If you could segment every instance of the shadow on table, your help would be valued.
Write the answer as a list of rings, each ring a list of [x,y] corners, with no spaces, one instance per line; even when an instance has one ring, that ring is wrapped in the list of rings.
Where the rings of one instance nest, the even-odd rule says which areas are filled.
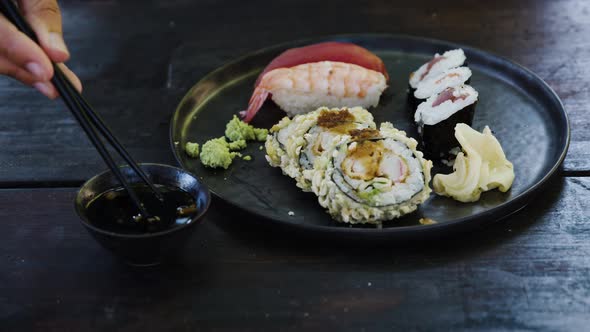
[[[356,258],[365,262],[373,260],[378,261],[385,257],[426,256],[448,257],[454,259],[463,259],[494,248],[523,234],[533,225],[539,221],[561,196],[566,180],[560,176],[556,176],[547,183],[545,190],[531,200],[527,206],[521,210],[506,218],[480,226],[465,232],[460,232],[426,240],[416,239],[392,242],[381,241],[377,243],[334,240],[325,236],[319,237],[287,231],[270,226],[268,222],[262,222],[254,220],[239,223],[233,218],[223,218],[221,214],[227,215],[229,209],[235,209],[217,198],[210,214],[210,219],[226,233],[227,238],[246,248],[263,248],[276,254],[291,254],[295,253],[300,256],[346,256],[348,260]]]

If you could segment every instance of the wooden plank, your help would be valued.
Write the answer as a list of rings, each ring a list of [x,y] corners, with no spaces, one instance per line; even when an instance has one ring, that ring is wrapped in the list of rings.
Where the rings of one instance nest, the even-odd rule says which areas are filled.
[[[28,91],[19,90],[12,93],[12,97],[0,106],[4,119],[0,124],[0,140],[3,147],[0,155],[2,174],[0,181],[4,187],[10,187],[21,182],[42,182],[81,181],[107,168],[75,120],[61,102],[50,103],[39,96],[33,95]],[[174,108],[169,103],[175,98],[165,91],[147,88],[137,89],[127,88],[97,87],[90,82],[87,86],[88,91],[100,92],[104,97],[96,97],[96,93],[88,93],[87,98],[93,102],[98,112],[103,116],[110,127],[137,160],[145,162],[159,162],[174,164],[168,140],[169,117]]]
[[[62,1],[66,35],[73,57],[69,64],[85,82],[86,96],[137,158],[142,161],[174,163],[168,147],[168,121],[183,93],[204,74],[230,59],[259,48],[279,42],[326,34],[366,32],[402,33],[448,40],[483,48],[511,58],[529,67],[550,83],[562,98],[570,115],[572,124],[572,148],[563,168],[572,175],[590,171],[590,158],[586,158],[590,149],[590,118],[585,114],[590,97],[587,78],[590,74],[590,60],[583,55],[590,53],[590,42],[585,38],[590,32],[590,21],[586,19],[590,4],[584,0],[536,1],[504,1],[500,4],[461,1],[441,6],[439,1],[421,1],[413,6],[382,1],[357,2],[277,1],[263,5],[248,2],[182,1],[154,1],[146,3],[127,1]],[[0,183],[4,188],[20,184],[80,182],[105,167],[61,103],[47,101],[33,91],[5,78],[0,78],[1,113],[0,134]],[[198,42],[199,48],[180,78],[170,66],[175,56],[188,43]]]
[[[73,192],[65,189],[21,190],[0,190],[0,217],[2,221],[0,267],[0,319],[3,331],[37,330],[42,331],[145,330],[292,331],[325,329],[343,331],[439,330],[443,331],[506,330],[584,330],[590,321],[590,246],[587,217],[590,213],[590,178],[557,179],[528,208],[506,220],[449,241],[387,247],[336,246],[329,241],[317,242],[252,227],[239,211],[224,209],[214,203],[205,223],[193,239],[185,256],[177,262],[158,268],[135,270],[122,265],[96,244],[79,223],[72,208]]]

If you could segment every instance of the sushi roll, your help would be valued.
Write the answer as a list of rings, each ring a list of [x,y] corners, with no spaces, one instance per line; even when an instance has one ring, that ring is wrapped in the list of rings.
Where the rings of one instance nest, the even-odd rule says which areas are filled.
[[[410,83],[410,88],[414,90],[418,88],[419,83],[438,75],[450,69],[459,67],[465,65],[466,57],[462,49],[457,49],[448,51],[440,55],[438,53],[428,62],[424,64],[414,72],[410,74],[409,85]]]
[[[443,55],[436,54],[432,59],[410,74],[407,104],[407,108],[409,112],[414,113],[417,106],[427,98],[443,90],[448,87],[464,84],[469,84],[468,81],[471,75],[471,71],[466,66],[466,58],[462,49],[457,49],[443,53]],[[441,89],[438,91],[434,90]]]
[[[420,103],[424,102],[427,98],[437,94],[450,87],[459,86],[465,84],[469,84],[472,73],[468,67],[459,67],[455,68],[452,68],[419,83],[417,88],[413,93],[408,95],[408,106],[413,114]]]
[[[422,102],[429,97],[437,94],[448,88],[465,84],[469,84],[472,73],[468,67],[459,67],[455,68],[452,68],[419,83],[417,88],[413,94],[416,100]]]
[[[475,109],[478,99],[478,92],[469,85],[460,85],[462,86],[450,87],[437,94],[430,97],[419,105],[415,114],[414,119],[418,127],[418,132],[421,138],[422,145],[422,149],[427,157],[431,159],[446,159],[450,154],[453,149],[459,147],[459,143],[454,136],[454,128],[456,124],[461,123],[472,124]]]
[[[380,130],[366,129],[353,131],[351,135],[339,137],[339,141],[316,162],[312,183],[313,192],[317,195],[320,205],[325,208],[334,219],[341,222],[356,224],[361,223],[380,224],[384,221],[400,217],[416,210],[419,204],[427,200],[431,191],[429,185],[432,163],[424,158],[422,153],[416,150],[418,142],[406,136],[405,132],[396,129],[388,122],[382,124]]]
[[[287,140],[295,130],[297,126],[288,117],[284,117],[269,130],[269,134],[265,142],[266,155],[265,158],[272,167],[280,167],[288,157],[286,151]]]
[[[270,133],[265,144],[267,154],[266,158],[271,166],[281,168],[283,173],[295,179],[298,187],[305,191],[311,191],[311,176],[316,158],[325,151],[331,149],[338,136],[349,135],[349,131],[359,129],[376,128],[373,117],[367,110],[360,107],[348,108],[336,108],[332,109],[321,107],[315,111],[297,116],[292,119],[286,117],[270,129]]]

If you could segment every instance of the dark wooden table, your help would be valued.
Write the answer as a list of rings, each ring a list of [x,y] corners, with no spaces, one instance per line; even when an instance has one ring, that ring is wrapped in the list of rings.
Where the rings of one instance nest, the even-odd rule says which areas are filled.
[[[185,330],[252,331],[303,330],[352,331],[431,330],[587,330],[590,323],[590,139],[590,2],[585,0],[443,1],[218,1],[213,0],[139,1],[62,1],[66,39],[74,56],[69,64],[85,83],[86,95],[138,160],[174,164],[168,141],[169,119],[183,93],[204,74],[234,57],[270,44],[324,34],[366,32],[400,33],[438,38],[482,48],[508,57],[534,70],[555,89],[565,104],[572,123],[572,144],[562,169],[542,194],[522,212],[468,235],[449,240],[390,247],[350,247],[295,238],[251,226],[240,214],[216,201],[185,257],[159,268],[136,270],[121,264],[96,244],[79,223],[72,206],[76,189],[85,179],[106,168],[61,102],[49,102],[32,90],[6,78],[0,78],[0,331]]]

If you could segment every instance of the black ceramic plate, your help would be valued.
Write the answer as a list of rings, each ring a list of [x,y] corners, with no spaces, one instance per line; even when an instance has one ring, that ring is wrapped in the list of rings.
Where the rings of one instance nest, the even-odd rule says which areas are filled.
[[[171,123],[171,140],[176,158],[183,167],[201,177],[215,195],[235,206],[249,212],[264,221],[292,229],[339,237],[381,239],[388,239],[438,234],[499,219],[523,207],[557,169],[565,157],[569,142],[569,126],[566,113],[558,97],[546,83],[530,71],[508,60],[474,48],[433,40],[403,36],[385,35],[349,35],[294,42],[264,49],[241,58],[216,70],[205,77],[192,88],[180,103]],[[376,122],[389,121],[416,139],[417,134],[411,118],[405,108],[406,104],[408,75],[435,54],[460,47],[464,49],[472,74],[471,85],[479,91],[479,103],[475,114],[474,127],[479,130],[488,124],[502,145],[508,158],[514,164],[516,176],[512,189],[506,193],[495,191],[484,193],[478,202],[466,204],[432,194],[430,199],[415,212],[400,219],[385,222],[381,228],[354,226],[336,223],[318,204],[313,193],[302,193],[289,177],[282,175],[280,169],[270,167],[267,163],[260,143],[251,143],[243,153],[252,156],[252,161],[236,160],[228,170],[213,170],[203,167],[199,160],[189,158],[181,149],[187,141],[202,143],[209,139],[223,135],[225,126],[234,114],[245,108],[252,92],[255,79],[266,64],[285,49],[326,40],[350,41],[367,48],[383,59],[390,76],[390,86],[382,96],[378,107],[371,109]],[[251,124],[268,129],[285,114],[268,100]],[[423,216],[436,220],[437,224],[425,226],[418,223]]]

